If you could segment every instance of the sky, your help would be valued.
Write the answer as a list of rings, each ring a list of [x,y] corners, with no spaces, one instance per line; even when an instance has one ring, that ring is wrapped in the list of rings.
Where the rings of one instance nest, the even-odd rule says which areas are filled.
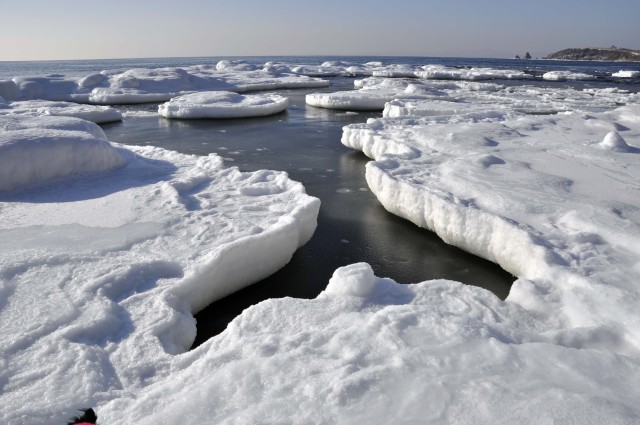
[[[540,0],[532,1],[510,0],[447,0],[443,1],[421,0],[324,0],[313,2],[302,0],[112,0],[101,2],[89,0],[0,0],[0,60],[41,60],[213,56],[347,55],[439,56],[456,57],[511,57],[529,52],[534,57],[543,57],[555,51],[571,47],[621,47],[640,49],[640,0]]]

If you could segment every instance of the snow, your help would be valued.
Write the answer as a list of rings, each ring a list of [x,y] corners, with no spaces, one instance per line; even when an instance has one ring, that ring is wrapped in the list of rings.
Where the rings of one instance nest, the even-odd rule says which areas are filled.
[[[248,173],[225,167],[219,156],[197,157],[156,148],[111,146],[97,125],[73,118],[2,116],[1,181],[5,190],[17,187],[7,162],[31,169],[31,163],[66,162],[50,169],[66,169],[66,178],[41,180],[39,185],[0,194],[0,254],[0,379],[3,389],[0,393],[0,423],[61,423],[81,407],[104,405],[108,400],[137,393],[140,388],[169,377],[181,360],[173,355],[187,350],[195,337],[194,313],[213,301],[269,275],[287,263],[295,250],[310,238],[315,228],[320,200],[307,196],[302,185],[289,179],[286,173],[266,170]],[[99,152],[95,143],[114,156],[119,167],[92,174],[76,165],[88,165]],[[106,410],[96,409],[103,424],[113,422],[105,419]],[[15,185],[7,188],[7,178]]]
[[[386,79],[382,80],[375,78],[376,84],[369,87],[363,87],[358,90],[354,90],[329,93],[314,93],[306,95],[305,102],[311,106],[330,109],[345,110],[370,110],[374,111],[383,109],[386,103],[396,97],[399,93],[403,93],[409,83],[404,80],[392,80]]]
[[[613,77],[624,78],[636,78],[640,77],[640,71],[635,71],[621,70],[612,74]]]
[[[243,96],[233,92],[220,91],[216,92],[202,92],[176,97],[158,107],[158,114],[166,118],[186,119],[207,118],[236,118],[272,115],[284,111],[289,103],[288,98],[279,95],[271,94],[249,95]]]
[[[422,67],[422,70],[415,73],[417,77],[425,79],[469,80],[473,81],[482,80],[504,79],[509,80],[521,80],[534,78],[530,75],[523,71],[513,70],[504,70],[488,68],[454,68],[437,65],[427,65]]]
[[[103,172],[124,166],[124,159],[108,142],[105,135],[99,127],[79,119],[47,117],[37,118],[0,115],[0,188],[0,192],[14,190],[33,184],[46,182],[52,179],[78,174]]]
[[[637,309],[640,298],[640,95],[613,88],[579,90],[565,87],[512,86],[473,81],[491,75],[510,75],[499,69],[469,76],[439,70],[449,80],[364,78],[353,91],[308,96],[320,106],[348,109],[369,106],[384,110],[381,118],[344,127],[342,143],[371,157],[365,171],[369,188],[387,210],[437,233],[444,241],[495,262],[518,278],[504,302],[484,289],[440,279],[406,286],[376,275],[368,264],[358,263],[336,270],[325,291],[314,300],[272,299],[246,309],[223,333],[187,353],[195,332],[193,314],[211,302],[278,270],[314,232],[319,203],[282,172],[270,171],[246,173],[225,166],[219,156],[197,157],[150,147],[127,147],[109,144],[98,126],[79,119],[11,114],[0,117],[3,145],[17,144],[23,165],[42,157],[33,146],[38,140],[73,143],[49,146],[45,158],[59,158],[68,175],[43,177],[37,184],[15,183],[0,196],[0,423],[61,423],[82,407],[95,407],[101,424],[209,423],[598,423],[627,424],[640,422],[640,314]],[[275,62],[254,70],[238,61],[211,67],[194,67],[184,74],[174,69],[105,73],[85,79],[86,87],[153,95],[209,90],[206,74],[239,91],[271,84],[293,67]],[[115,167],[76,169],[71,155],[88,145],[93,158],[98,145],[117,163]],[[373,76],[380,63],[353,64],[336,61],[321,65],[327,73],[350,70]],[[14,101],[12,84],[0,84],[4,112]],[[50,84],[21,79],[19,93]],[[0,182],[18,175],[0,164]],[[195,74],[204,78],[195,91],[191,85]]]
[[[238,61],[221,61],[215,66],[198,65],[186,67],[146,68],[138,68],[121,71],[106,71],[81,77],[67,77],[59,75],[40,77],[16,77],[11,80],[0,81],[0,94],[6,101],[25,100],[49,100],[108,105],[165,102],[179,95],[200,91],[230,91],[240,93],[251,91],[283,89],[288,88],[308,88],[327,87],[328,81],[292,73],[288,71],[275,73],[271,70],[266,71],[249,64]]]
[[[4,109],[0,104],[0,115],[10,114],[35,116],[44,115],[74,117],[84,119],[96,123],[107,123],[121,120],[122,116],[121,112],[111,107],[106,106],[86,105],[82,105],[70,102],[38,100],[33,100],[29,101],[17,101],[7,104]]]
[[[577,72],[567,71],[550,71],[543,74],[543,79],[551,81],[565,81],[584,80],[582,81],[596,80],[596,77],[594,75]]]

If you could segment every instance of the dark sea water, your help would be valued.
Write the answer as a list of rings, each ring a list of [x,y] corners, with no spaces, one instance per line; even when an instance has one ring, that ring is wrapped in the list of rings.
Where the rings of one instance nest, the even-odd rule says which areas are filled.
[[[340,144],[343,125],[364,122],[370,117],[379,117],[380,113],[348,113],[306,106],[304,96],[311,92],[353,89],[353,78],[330,78],[330,88],[275,91],[290,98],[290,106],[286,112],[274,116],[248,119],[179,121],[153,116],[125,118],[121,123],[102,125],[110,141],[132,145],[153,145],[180,152],[201,155],[216,153],[224,157],[227,164],[245,171],[264,169],[285,170],[293,179],[304,183],[308,194],[322,199],[318,227],[312,239],[296,253],[288,265],[272,276],[213,304],[197,315],[198,335],[195,346],[224,330],[227,324],[244,309],[265,299],[279,297],[313,298],[324,289],[335,268],[361,261],[369,262],[378,276],[389,277],[404,284],[439,278],[450,279],[485,288],[502,298],[507,296],[514,278],[497,266],[444,243],[434,234],[386,212],[368,189],[364,176],[365,156]],[[640,70],[640,64],[499,59],[366,57],[245,57],[238,59],[259,65],[271,60],[292,64],[318,64],[331,60],[361,63],[375,61],[391,64],[440,64],[449,66],[524,69],[538,76],[550,70],[570,70],[597,75],[599,80],[580,83],[566,83],[535,81],[526,84],[602,86],[614,85],[638,91],[640,82],[636,80],[617,81],[609,76],[618,70]],[[38,62],[0,62],[0,79],[21,75],[31,76],[57,74],[79,77],[104,70],[208,64],[215,65],[221,58],[161,58],[84,61]],[[157,104],[115,106],[122,111],[157,111]]]

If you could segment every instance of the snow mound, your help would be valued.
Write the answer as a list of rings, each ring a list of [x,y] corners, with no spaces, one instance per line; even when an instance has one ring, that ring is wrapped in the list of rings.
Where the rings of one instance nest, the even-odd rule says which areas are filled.
[[[107,172],[54,182],[25,191],[10,192],[1,195],[0,250],[0,381],[13,383],[0,391],[0,422],[6,424],[31,423],[62,423],[79,407],[94,406],[102,423],[112,423],[106,403],[135,394],[155,382],[169,383],[190,355],[185,353],[195,338],[194,313],[216,300],[273,273],[287,263],[296,249],[307,241],[315,230],[320,200],[307,196],[301,184],[290,180],[286,173],[265,170],[248,173],[226,167],[219,156],[196,157],[151,147],[120,147],[115,147],[125,165]],[[19,129],[7,129],[8,125],[47,134],[64,129],[70,138],[82,125],[97,132],[98,127],[85,121],[47,117],[33,118],[3,117],[3,138]],[[133,413],[121,411],[120,421],[129,422]]]
[[[44,115],[74,117],[100,124],[105,123],[119,121],[122,119],[122,114],[116,109],[107,106],[85,105],[80,105],[72,102],[37,100],[29,101],[15,101],[7,105],[7,108],[0,110],[0,114],[16,114],[34,116]]]
[[[201,92],[173,98],[168,102],[158,106],[158,114],[166,118],[187,119],[210,118],[232,118],[251,117],[271,115],[284,111],[287,107],[289,102],[288,98],[282,96],[266,94],[245,96],[230,92],[221,91],[217,92]]]
[[[630,152],[634,149],[629,146],[621,135],[616,131],[611,131],[606,135],[600,145],[603,149],[612,151],[621,152]]]
[[[338,269],[330,280],[324,292],[325,295],[330,295],[339,296],[350,295],[360,297],[366,297],[370,295],[376,284],[376,280],[373,271],[369,265],[365,263],[361,263]]]
[[[107,140],[101,129],[96,125],[79,119],[50,117],[32,118],[13,116],[0,116],[0,187],[0,191],[11,191],[30,185],[72,175],[101,172],[115,169],[124,165],[125,161],[117,151]]]

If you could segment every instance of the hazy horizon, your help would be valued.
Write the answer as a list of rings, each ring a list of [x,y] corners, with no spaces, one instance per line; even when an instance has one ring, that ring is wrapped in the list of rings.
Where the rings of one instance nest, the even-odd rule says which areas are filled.
[[[0,61],[125,59],[171,57],[272,56],[399,56],[509,58],[529,52],[533,58],[542,58],[555,51],[575,47],[608,47],[612,45],[633,49],[640,48],[640,3],[634,0],[614,0],[605,4],[591,0],[581,2],[541,0],[533,7],[500,0],[484,5],[468,0],[461,0],[455,3],[427,5],[417,0],[398,1],[392,4],[378,0],[345,4],[332,0],[312,5],[290,0],[263,2],[251,0],[214,4],[205,0],[188,0],[177,5],[167,0],[158,0],[151,5],[113,0],[106,7],[75,0],[61,0],[54,3],[41,0],[25,0],[20,3],[0,0],[4,18],[0,33],[5,45],[0,51]]]

